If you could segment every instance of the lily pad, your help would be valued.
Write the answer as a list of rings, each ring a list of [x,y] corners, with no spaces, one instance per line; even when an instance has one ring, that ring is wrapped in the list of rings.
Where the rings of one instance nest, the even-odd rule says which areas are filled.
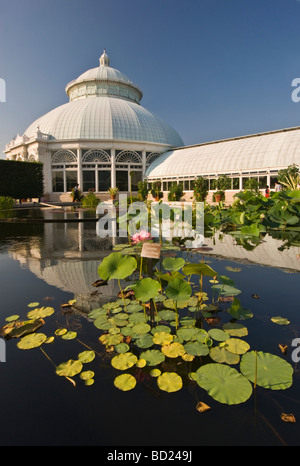
[[[115,349],[118,354],[119,353],[124,353],[128,352],[130,348],[128,344],[126,343],[120,343],[115,346]]]
[[[150,348],[154,344],[153,340],[153,336],[150,334],[148,333],[141,336],[135,340],[135,345],[139,347],[140,348]]]
[[[93,371],[89,370],[88,371],[84,371],[80,373],[80,378],[85,381],[90,379],[94,377],[94,375],[95,375]]]
[[[91,350],[86,350],[88,351],[84,351],[79,354],[78,355],[78,360],[82,362],[83,363],[88,363],[95,359],[95,352]]]
[[[273,318],[272,316],[271,321],[279,325],[287,325],[291,322],[288,319],[278,316],[274,317]]]
[[[232,304],[228,310],[228,311],[232,316],[233,317],[238,320],[245,320],[253,317],[253,313],[251,311],[244,309],[241,307],[239,299],[235,298]]]
[[[63,335],[62,334],[62,339],[68,340],[75,339],[77,336],[77,332],[73,331],[68,331],[68,332]]]
[[[187,353],[194,356],[204,356],[208,354],[209,354],[209,350],[208,346],[203,343],[199,341],[194,341],[196,342],[189,342],[184,345],[184,348],[186,352]]]
[[[220,329],[210,329],[208,332],[212,339],[218,341],[224,341],[230,338],[230,335],[224,331]]]
[[[246,342],[243,340],[235,338],[231,338],[225,341],[225,348],[230,352],[236,354],[243,354],[247,352],[250,348],[250,345]]]
[[[53,314],[54,313],[54,309],[51,307],[41,307],[28,312],[27,316],[29,319],[33,319],[44,318]]]
[[[170,358],[176,358],[183,355],[186,351],[184,346],[180,343],[176,342],[172,342],[174,343],[171,343],[162,347],[161,350],[165,356],[169,357]]]
[[[138,358],[132,353],[130,352],[125,352],[127,353],[123,353],[119,354],[112,359],[111,363],[113,367],[119,370],[126,370],[136,364]]]
[[[223,330],[228,334],[231,336],[242,337],[248,335],[248,329],[243,324],[235,322],[228,322],[223,325]]]
[[[241,372],[251,381],[262,387],[274,390],[288,389],[293,383],[293,367],[285,360],[275,355],[268,353],[251,351],[242,356],[240,367]]]
[[[211,267],[204,263],[188,263],[183,267],[183,271],[186,275],[190,275],[194,274],[208,276],[214,277],[218,275],[216,271],[214,271]]]
[[[133,389],[136,385],[136,381],[135,377],[130,374],[124,374],[117,376],[114,381],[114,385],[119,389],[123,391],[128,391]]]
[[[168,332],[155,332],[153,338],[153,343],[156,344],[163,346],[170,344],[173,340],[173,335],[172,335]]]
[[[252,393],[252,386],[247,378],[242,375],[235,369],[227,365],[216,363],[209,364],[206,364],[197,369],[195,375],[195,379],[200,387],[207,391],[209,395],[217,401],[221,403],[232,405],[242,403],[249,399]]]
[[[133,333],[138,334],[144,334],[148,333],[151,329],[151,326],[148,324],[147,323],[139,322],[134,325],[132,329]]]
[[[81,372],[83,366],[82,362],[78,360],[73,360],[71,359],[67,361],[62,363],[56,368],[56,372],[58,376],[72,377],[76,375]]]
[[[177,373],[173,372],[166,372],[164,373],[158,377],[157,381],[158,387],[162,390],[167,392],[170,393],[178,391],[182,388],[183,384],[182,379]]]
[[[21,349],[32,349],[40,346],[46,341],[47,337],[45,334],[41,333],[32,333],[34,334],[29,334],[22,337],[20,341],[17,344],[18,348]]]
[[[238,364],[240,360],[240,356],[231,352],[227,351],[227,349],[223,346],[214,346],[216,347],[211,347],[209,351],[209,354],[212,360],[219,363],[225,363],[230,365],[233,364]]]
[[[149,366],[155,366],[159,364],[165,360],[165,356],[161,351],[153,349],[141,353],[140,358],[146,360],[146,364]]]

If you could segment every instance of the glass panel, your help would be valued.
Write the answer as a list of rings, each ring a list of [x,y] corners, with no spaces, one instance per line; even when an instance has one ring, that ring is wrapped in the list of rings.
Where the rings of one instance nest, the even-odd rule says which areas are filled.
[[[239,189],[239,178],[233,178],[232,181],[232,189],[237,190]]]
[[[138,191],[138,182],[142,181],[142,171],[131,171],[131,190],[134,191]]]
[[[242,180],[242,187],[244,190],[247,185],[247,180],[250,178],[243,177]],[[246,186],[245,184],[246,182]]]
[[[64,188],[63,171],[52,171],[52,191],[55,192],[64,192]]]
[[[111,184],[111,172],[107,170],[98,170],[98,191],[101,192],[105,192],[110,188]]]
[[[279,182],[278,181],[278,178],[274,176],[271,176],[270,179],[270,186],[268,186],[272,189],[275,188],[275,183]]]
[[[167,191],[168,191],[168,183],[164,181],[162,185],[163,186],[162,189],[164,192]]]
[[[183,187],[184,185],[184,190],[189,191],[190,189],[190,185],[189,180],[184,180],[183,184],[184,183]]]
[[[128,191],[128,171],[118,171],[117,169],[116,174],[116,185],[119,189],[119,191]]]
[[[217,189],[217,180],[215,179],[210,179],[210,189],[213,190]]]
[[[72,190],[77,182],[77,171],[66,171],[66,185],[67,183],[66,190],[67,192],[72,191]]]
[[[83,176],[83,191],[95,190],[95,171],[91,170],[90,171],[86,170],[83,170],[82,174]]]
[[[262,178],[260,175],[259,180],[259,188],[261,189],[266,188],[267,184],[267,176],[263,176]]]

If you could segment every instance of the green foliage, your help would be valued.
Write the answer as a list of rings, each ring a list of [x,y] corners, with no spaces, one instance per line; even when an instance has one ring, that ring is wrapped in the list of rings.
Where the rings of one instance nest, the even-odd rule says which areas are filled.
[[[43,164],[39,162],[21,162],[4,160],[0,160],[0,196],[10,197],[14,199],[31,198],[41,197],[44,191],[43,178]]]
[[[195,201],[198,202],[204,202],[207,197],[209,189],[209,184],[208,179],[205,178],[200,176],[195,180],[194,181],[194,189],[193,193]]]
[[[278,171],[278,179],[279,183],[285,184],[289,179],[290,177],[293,178],[297,177],[299,174],[299,168],[296,164],[292,164],[285,169],[282,169]]]
[[[168,195],[168,200],[171,201],[179,201],[183,195],[183,188],[181,183],[174,183],[170,188]]]
[[[161,181],[158,180],[158,181],[153,182],[151,187],[151,191],[150,191],[152,196],[156,199],[158,199],[162,198],[163,194],[161,190]]]
[[[9,210],[13,208],[14,207],[15,201],[12,197],[4,196],[0,196],[0,211],[3,210]]]
[[[139,199],[143,201],[144,201],[147,199],[148,195],[148,184],[147,180],[143,180],[138,182],[138,191]]]
[[[100,201],[100,200],[93,192],[89,192],[82,198],[81,202],[83,207],[90,207],[92,208],[97,207],[97,206]]]

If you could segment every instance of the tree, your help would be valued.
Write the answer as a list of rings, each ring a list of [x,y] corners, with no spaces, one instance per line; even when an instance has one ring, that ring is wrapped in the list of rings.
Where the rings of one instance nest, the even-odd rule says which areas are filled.
[[[204,202],[208,194],[209,188],[209,186],[208,179],[205,178],[201,176],[194,181],[194,198],[196,202]]]

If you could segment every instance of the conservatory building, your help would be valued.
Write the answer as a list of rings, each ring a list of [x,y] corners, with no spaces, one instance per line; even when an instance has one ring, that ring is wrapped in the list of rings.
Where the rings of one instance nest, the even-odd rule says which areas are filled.
[[[27,128],[22,136],[18,136],[7,144],[5,151],[7,159],[25,161],[41,161],[44,167],[44,183],[45,197],[50,201],[70,201],[70,192],[77,182],[82,192],[94,191],[101,197],[105,198],[110,187],[118,187],[120,192],[136,191],[138,182],[143,179],[147,168],[159,155],[169,149],[183,145],[183,141],[175,130],[163,120],[140,105],[143,93],[125,74],[110,66],[110,61],[105,50],[99,60],[99,66],[85,72],[65,86],[69,101],[40,117]]]

